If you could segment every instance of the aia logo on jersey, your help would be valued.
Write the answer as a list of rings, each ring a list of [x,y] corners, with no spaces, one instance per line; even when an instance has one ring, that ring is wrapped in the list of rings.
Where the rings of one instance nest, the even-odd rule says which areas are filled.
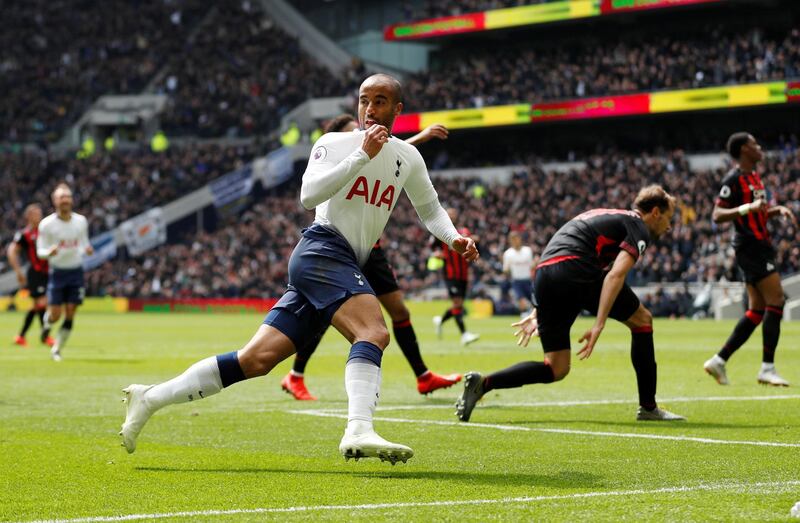
[[[351,187],[346,197],[347,201],[354,198],[363,197],[365,204],[374,205],[380,208],[383,204],[387,204],[387,210],[391,211],[393,206],[395,195],[395,186],[390,184],[382,191],[380,179],[376,179],[370,189],[367,179],[363,176],[359,176]]]

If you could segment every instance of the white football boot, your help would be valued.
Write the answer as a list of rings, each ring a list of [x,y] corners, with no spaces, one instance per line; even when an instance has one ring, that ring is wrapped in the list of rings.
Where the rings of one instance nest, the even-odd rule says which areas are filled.
[[[637,421],[685,421],[687,418],[657,407],[652,410],[647,410],[640,406],[637,412]]]
[[[711,359],[707,360],[704,364],[704,370],[717,381],[718,384],[723,385],[728,385],[729,383],[726,372],[726,361],[718,355],[714,355]]]
[[[441,339],[443,334],[442,323],[442,316],[434,316],[432,319],[433,323],[435,327],[435,331],[438,338]]]
[[[784,387],[789,387],[789,382],[781,377],[777,372],[773,364],[762,363],[762,367],[757,377],[758,383],[766,385]]]
[[[145,393],[154,385],[147,385],[133,384],[122,390],[126,395],[123,401],[126,405],[126,418],[119,433],[122,438],[121,445],[125,447],[128,453],[132,453],[136,450],[137,439],[142,429],[154,412],[147,403],[144,397]]]
[[[480,339],[480,335],[466,331],[461,335],[461,345],[466,346]]]
[[[345,433],[339,445],[339,450],[346,461],[353,457],[357,461],[361,458],[367,458],[376,457],[383,461],[388,461],[393,465],[399,461],[404,463],[415,454],[412,449],[404,445],[388,442],[373,431],[363,433],[354,435]]]
[[[52,347],[50,351],[51,359],[56,362],[61,362],[63,359],[60,352],[60,348],[57,343],[56,345]]]

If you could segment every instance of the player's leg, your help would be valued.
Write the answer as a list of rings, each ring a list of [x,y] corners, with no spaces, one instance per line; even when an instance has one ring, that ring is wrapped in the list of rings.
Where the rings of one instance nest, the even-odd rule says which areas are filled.
[[[653,320],[651,312],[640,303],[629,287],[625,285],[619,295],[610,315],[616,319],[629,316],[623,323],[631,329],[631,359],[636,375],[639,400],[639,408],[637,414],[637,420],[644,421],[660,421],[685,420],[685,417],[667,411],[658,407],[656,400],[657,376],[657,367],[654,350],[653,327]],[[638,305],[632,316],[627,313],[635,301]],[[617,310],[626,310],[622,314]]]
[[[725,386],[729,383],[726,371],[726,363],[730,358],[749,338],[762,321],[766,304],[762,293],[753,285],[748,283],[746,287],[748,302],[748,308],[742,317],[737,323],[733,331],[719,352],[704,363],[704,370],[720,384]]]
[[[14,341],[15,344],[22,346],[28,345],[25,339],[26,334],[32,323],[37,314],[36,306],[35,306],[26,313],[24,318],[22,326],[19,332]]]
[[[522,362],[485,376],[477,372],[466,373],[464,380],[464,391],[456,404],[456,416],[463,421],[469,421],[471,413],[479,399],[488,392],[495,389],[516,388],[531,384],[541,383],[546,384],[561,380],[569,373],[571,361],[570,329],[581,310],[581,304],[573,298],[576,294],[571,290],[569,276],[562,268],[555,266],[544,268],[537,272],[536,300],[539,305],[538,311],[538,330],[544,352],[544,361],[534,361]]]
[[[297,400],[304,400],[311,401],[319,399],[309,392],[304,381],[304,376],[307,363],[319,345],[328,327],[303,347],[298,349],[294,359],[292,368],[288,374],[282,379],[281,384],[282,389],[293,396]]]
[[[56,337],[56,341],[51,350],[51,353],[55,359],[61,357],[61,352],[70,336],[73,326],[78,304],[69,302],[64,305],[64,321],[63,321]]]
[[[345,370],[345,385],[348,398],[348,421],[344,436],[340,444],[340,452],[346,457],[379,457],[392,462],[405,461],[413,455],[413,451],[408,447],[388,442],[376,434],[373,427],[373,417],[380,392],[381,378],[381,363],[384,350],[389,342],[389,334],[384,321],[378,299],[372,294],[357,294],[346,299],[333,315],[331,324],[352,344]]]
[[[410,312],[404,303],[402,290],[394,290],[394,291],[378,295],[378,299],[389,315],[392,320],[393,332],[395,339],[417,378],[417,389],[422,394],[427,394],[439,389],[450,387],[461,380],[461,374],[439,375],[430,371],[422,358],[418,342],[410,317]],[[371,285],[375,286],[368,276]]]
[[[295,345],[287,335],[271,325],[261,325],[249,342],[240,350],[206,358],[194,364],[177,377],[156,385],[130,385],[124,389],[127,406],[126,419],[121,429],[122,444],[130,454],[135,451],[138,436],[148,419],[158,410],[168,405],[188,402],[206,398],[239,381],[265,375],[279,363],[295,352]]]
[[[785,298],[779,274],[777,272],[773,272],[754,284],[764,298],[766,304],[762,328],[763,341],[762,364],[758,377],[759,383],[777,386],[788,386],[789,384],[786,380],[779,376],[775,369],[774,358],[780,335],[780,323],[782,319]]]
[[[51,302],[48,306],[45,316],[45,325],[43,332],[44,341],[46,341],[53,324],[57,323],[61,318],[64,307],[61,303],[55,304]],[[55,349],[55,343],[51,349],[51,358],[55,361],[61,361],[61,356],[59,352],[52,349]],[[44,336],[46,332],[48,336]]]

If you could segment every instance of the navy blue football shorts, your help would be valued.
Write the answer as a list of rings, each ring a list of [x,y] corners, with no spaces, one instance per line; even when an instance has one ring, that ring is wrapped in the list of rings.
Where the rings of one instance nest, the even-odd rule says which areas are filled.
[[[265,318],[264,323],[277,329],[290,338],[296,347],[303,347],[316,338],[327,328],[337,310],[347,299],[357,294],[375,294],[359,266],[353,250],[344,238],[335,232],[318,224],[314,224],[303,232],[302,238],[293,251],[288,264],[289,282],[287,290]]]
[[[82,268],[70,269],[59,269],[51,268],[47,288],[47,299],[49,304],[54,305],[60,305],[67,303],[81,305],[85,296],[84,277],[84,272]]]

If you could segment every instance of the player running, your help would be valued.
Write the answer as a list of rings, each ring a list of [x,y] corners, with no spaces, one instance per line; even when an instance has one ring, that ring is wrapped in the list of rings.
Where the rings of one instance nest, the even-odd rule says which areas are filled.
[[[56,212],[43,219],[39,226],[36,245],[38,257],[48,260],[49,268],[49,280],[47,288],[48,311],[45,315],[45,329],[49,332],[51,325],[59,320],[64,309],[65,319],[58,333],[55,343],[51,349],[51,356],[54,361],[62,361],[61,353],[70,335],[78,306],[82,304],[85,291],[84,286],[83,255],[91,255],[93,251],[88,235],[88,222],[84,216],[72,211],[73,201],[72,192],[68,185],[62,183],[58,185],[52,194],[52,199]]]
[[[519,345],[526,347],[532,335],[539,334],[545,355],[545,362],[524,362],[485,376],[475,371],[465,374],[464,390],[456,405],[456,416],[463,421],[468,421],[477,401],[488,392],[495,389],[515,388],[534,383],[550,383],[562,380],[570,371],[570,329],[581,310],[587,310],[596,316],[595,324],[578,340],[585,343],[578,353],[580,359],[589,358],[609,316],[631,328],[631,359],[636,373],[639,397],[637,420],[682,420],[686,418],[659,408],[656,402],[656,364],[654,352],[652,316],[625,282],[626,275],[645,250],[648,244],[670,230],[676,200],[657,185],[642,188],[634,201],[633,210],[599,209],[588,211],[571,220],[558,230],[544,250],[534,278],[534,295],[537,307],[525,318],[516,324]]]
[[[464,301],[466,297],[469,280],[469,266],[463,258],[446,244],[433,237],[430,245],[435,249],[433,256],[442,259],[444,263],[442,273],[451,303],[451,307],[441,316],[434,316],[433,321],[438,338],[441,338],[443,333],[443,324],[452,317],[455,321],[461,334],[461,343],[464,347],[478,340],[480,335],[467,331],[464,322]],[[459,212],[453,207],[447,209],[448,216],[455,224]],[[467,228],[462,228],[457,232],[468,237],[470,233]]]
[[[776,216],[791,219],[796,227],[798,222],[791,210],[781,205],[769,205],[766,191],[756,168],[764,156],[761,147],[751,134],[740,132],[732,135],[727,142],[728,153],[739,164],[725,176],[711,217],[716,224],[734,221],[735,233],[733,243],[737,263],[743,273],[748,297],[748,309],[735,327],[732,333],[720,351],[704,363],[704,369],[722,385],[727,385],[726,363],[736,350],[744,344],[763,319],[762,334],[763,339],[762,364],[757,379],[759,383],[775,386],[789,386],[789,382],[781,377],[775,369],[774,358],[780,334],[780,322],[783,314],[784,294],[775,259],[776,254],[766,225],[768,219]]]
[[[17,232],[7,250],[7,255],[10,265],[16,274],[20,289],[26,288],[34,303],[32,309],[26,314],[21,331],[15,338],[14,343],[21,346],[26,346],[27,342],[25,336],[33,321],[34,317],[38,316],[42,327],[41,342],[52,346],[55,342],[49,335],[48,329],[44,328],[44,316],[47,305],[46,292],[48,281],[48,262],[37,256],[36,245],[39,224],[42,220],[42,210],[39,204],[29,204],[24,211],[26,225],[24,229]],[[19,253],[25,253],[28,263],[27,274],[23,273],[19,258]]]
[[[403,108],[400,82],[391,76],[380,74],[367,78],[360,87],[358,109],[361,132],[324,134],[314,145],[301,186],[301,202],[306,209],[316,209],[316,220],[303,234],[288,263],[289,288],[267,316],[263,324],[243,349],[198,361],[178,377],[157,385],[132,385],[126,388],[127,415],[120,434],[128,453],[135,450],[138,435],[151,415],[164,406],[205,398],[237,382],[267,374],[279,363],[310,342],[331,323],[352,345],[345,369],[345,387],[348,397],[348,422],[338,450],[346,458],[375,457],[395,463],[413,457],[412,448],[387,441],[378,435],[373,428],[373,417],[380,391],[382,354],[390,340],[378,301],[362,270],[403,188],[427,229],[469,260],[478,259],[478,253],[473,240],[459,235],[439,202],[418,149],[390,135],[395,118]]]
[[[462,378],[460,374],[438,375],[427,368],[421,355],[417,338],[410,319],[410,313],[403,300],[403,294],[400,289],[393,270],[378,240],[374,246],[362,271],[381,304],[392,320],[394,337],[417,378],[417,389],[420,394],[429,394],[436,390],[449,387],[459,382]],[[321,341],[323,333],[317,339],[305,347],[298,347],[291,370],[281,381],[281,388],[298,400],[317,400],[306,388],[304,380],[305,367]],[[415,146],[422,144],[433,138],[446,139],[449,132],[443,125],[432,125],[405,141]],[[325,132],[351,132],[359,128],[351,115],[345,114],[332,119],[326,127]]]

